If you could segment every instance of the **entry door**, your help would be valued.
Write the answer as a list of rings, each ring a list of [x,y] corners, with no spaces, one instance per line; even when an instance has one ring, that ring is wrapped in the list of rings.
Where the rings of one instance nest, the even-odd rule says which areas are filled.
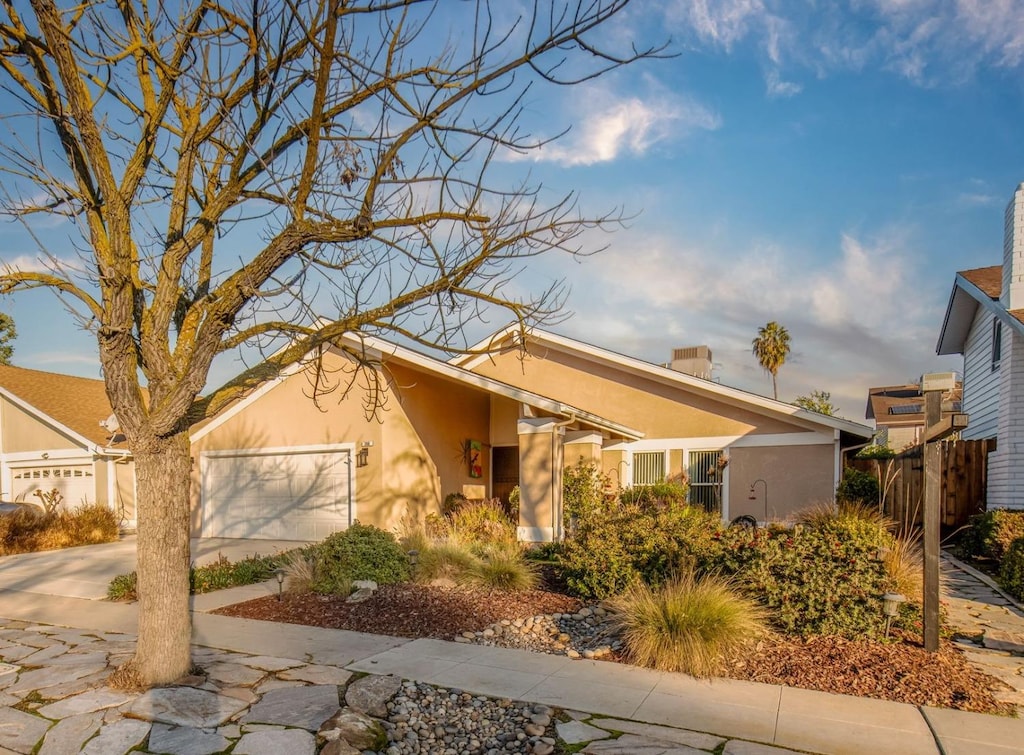
[[[501,500],[504,505],[509,506],[509,496],[513,488],[519,484],[519,446],[505,446],[503,447],[493,447],[492,452],[492,496]]]

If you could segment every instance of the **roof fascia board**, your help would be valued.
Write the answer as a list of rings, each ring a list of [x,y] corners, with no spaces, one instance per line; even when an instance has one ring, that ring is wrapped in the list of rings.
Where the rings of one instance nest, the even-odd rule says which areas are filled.
[[[784,415],[789,419],[810,424],[814,426],[840,430],[862,437],[869,438],[875,433],[873,429],[852,421],[811,412],[795,406],[709,381],[699,379],[670,369],[657,366],[632,357],[619,354],[575,340],[540,330],[533,330],[529,332],[537,341],[547,341],[563,348],[583,354],[593,359],[638,373],[672,385],[683,385],[699,392],[740,404],[745,408],[755,407],[775,415]]]
[[[644,437],[644,433],[637,430],[552,399],[495,380],[472,372],[462,367],[424,355],[396,344],[384,341],[372,336],[361,336],[360,340],[382,354],[394,357],[428,371],[483,390],[563,416],[574,416],[579,420],[595,426],[635,440]]]
[[[1003,323],[1014,329],[1019,334],[1024,336],[1024,323],[1012,316],[1002,304],[1000,300],[991,298],[975,285],[958,273],[955,285],[973,298],[981,306],[996,317]]]
[[[46,414],[33,405],[15,395],[0,385],[0,394],[9,401],[58,432],[83,445],[85,449],[93,453],[99,453],[98,444],[92,441]]]
[[[974,305],[967,316],[973,321],[980,298],[991,299],[972,284],[957,273],[954,280],[954,284],[950,295],[936,347],[936,354],[941,355],[962,353],[964,348],[964,342],[970,327],[970,323],[966,323],[966,327],[963,331],[963,339],[949,345],[945,345],[950,327],[956,325],[960,325],[959,319],[954,312],[959,300],[958,294],[962,292],[968,294]],[[965,286],[971,286],[975,291],[968,292]]]

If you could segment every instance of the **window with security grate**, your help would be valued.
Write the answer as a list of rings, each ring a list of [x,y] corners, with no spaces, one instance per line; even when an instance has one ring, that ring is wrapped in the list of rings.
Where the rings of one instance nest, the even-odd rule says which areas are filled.
[[[698,505],[710,512],[721,512],[721,504],[722,480],[724,472],[723,454],[721,450],[690,451],[688,468],[689,482],[689,500],[692,505]]]
[[[632,470],[632,484],[636,486],[653,485],[665,481],[665,453],[661,451],[654,452],[637,452],[633,453]]]

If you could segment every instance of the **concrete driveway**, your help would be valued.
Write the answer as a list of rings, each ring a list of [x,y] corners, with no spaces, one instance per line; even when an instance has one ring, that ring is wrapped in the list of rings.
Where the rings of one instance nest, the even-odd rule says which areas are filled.
[[[122,537],[118,542],[0,557],[0,589],[69,597],[93,599],[105,599],[108,583],[116,576],[136,569],[136,535]],[[198,566],[214,562],[223,554],[229,561],[236,561],[255,554],[266,556],[308,544],[294,541],[204,538],[191,540],[192,559]]]

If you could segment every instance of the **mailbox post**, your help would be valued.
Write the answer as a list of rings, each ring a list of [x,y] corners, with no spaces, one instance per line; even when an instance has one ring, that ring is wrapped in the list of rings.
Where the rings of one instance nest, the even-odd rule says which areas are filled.
[[[936,442],[968,426],[967,414],[955,414],[942,419],[942,394],[955,388],[955,375],[951,373],[935,373],[921,376],[921,391],[925,398],[923,540],[924,559],[923,636],[925,651],[936,652],[939,647],[939,569],[941,510],[941,451]]]

